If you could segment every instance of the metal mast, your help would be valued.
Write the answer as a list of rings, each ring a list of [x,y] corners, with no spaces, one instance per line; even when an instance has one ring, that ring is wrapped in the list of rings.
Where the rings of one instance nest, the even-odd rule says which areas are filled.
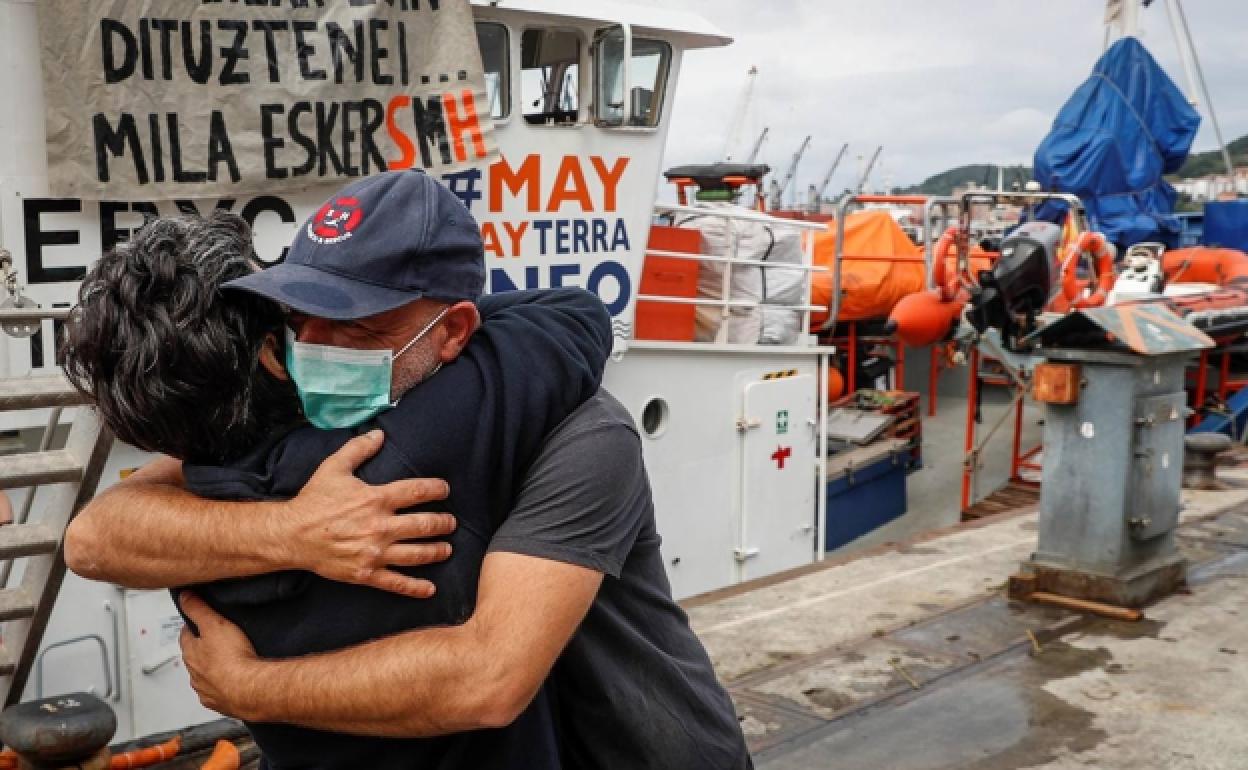
[[[1229,177],[1233,186],[1234,167],[1220,128],[1182,5],[1180,0],[1164,0],[1167,16],[1186,79],[1189,102],[1194,106],[1201,106],[1201,100],[1210,120]],[[1154,0],[1107,0],[1105,16],[1105,48],[1107,49],[1116,31],[1117,37],[1139,36],[1139,10],[1151,5]],[[1200,100],[1196,95],[1199,88]]]

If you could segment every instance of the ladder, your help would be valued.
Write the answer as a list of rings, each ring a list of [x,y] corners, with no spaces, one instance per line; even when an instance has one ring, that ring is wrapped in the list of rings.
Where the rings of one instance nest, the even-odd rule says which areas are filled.
[[[0,412],[50,408],[52,416],[40,450],[0,456],[0,490],[28,488],[31,500],[38,492],[40,505],[29,521],[19,513],[11,524],[0,526],[0,563],[4,564],[2,576],[8,576],[18,559],[25,560],[19,581],[5,580],[0,585],[0,688],[6,707],[19,701],[31,672],[45,630],[66,571],[63,550],[64,532],[74,516],[95,495],[112,443],[111,433],[103,427],[92,409],[76,409],[64,448],[49,448],[62,409],[87,403],[59,371],[20,378],[0,379]],[[68,309],[0,308],[0,321],[36,322],[48,318],[64,319]],[[21,514],[32,510],[28,501]]]

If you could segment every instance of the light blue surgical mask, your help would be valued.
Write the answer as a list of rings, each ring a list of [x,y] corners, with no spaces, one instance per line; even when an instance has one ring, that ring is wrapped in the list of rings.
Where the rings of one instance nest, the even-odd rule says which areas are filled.
[[[296,387],[307,418],[315,426],[322,429],[353,428],[363,423],[395,405],[391,393],[393,362],[405,353],[431,330],[450,308],[445,308],[399,351],[359,349],[299,342],[293,331],[287,327],[286,368]]]

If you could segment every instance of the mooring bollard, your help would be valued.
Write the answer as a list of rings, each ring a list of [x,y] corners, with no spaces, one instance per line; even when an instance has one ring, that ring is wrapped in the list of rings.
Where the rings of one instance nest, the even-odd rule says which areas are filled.
[[[83,692],[45,698],[11,706],[0,713],[0,741],[19,755],[19,770],[59,770],[66,767],[84,770],[107,769],[111,761],[107,746],[115,732],[117,724],[116,716],[108,705],[95,696]]]
[[[1184,488],[1209,490],[1220,489],[1221,485],[1216,475],[1217,456],[1230,449],[1232,445],[1230,437],[1220,433],[1196,433],[1185,436],[1185,448],[1182,484]]]

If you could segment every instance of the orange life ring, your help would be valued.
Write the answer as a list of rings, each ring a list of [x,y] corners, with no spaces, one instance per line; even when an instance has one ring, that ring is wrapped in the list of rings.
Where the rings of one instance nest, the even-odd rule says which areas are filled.
[[[1115,282],[1114,262],[1117,249],[1101,233],[1085,230],[1065,252],[1060,263],[1062,294],[1071,309],[1099,308],[1104,305]],[[1091,285],[1091,281],[1080,281],[1077,276],[1078,260],[1085,254],[1090,255],[1094,261],[1095,290],[1087,297],[1081,296],[1082,292]]]

